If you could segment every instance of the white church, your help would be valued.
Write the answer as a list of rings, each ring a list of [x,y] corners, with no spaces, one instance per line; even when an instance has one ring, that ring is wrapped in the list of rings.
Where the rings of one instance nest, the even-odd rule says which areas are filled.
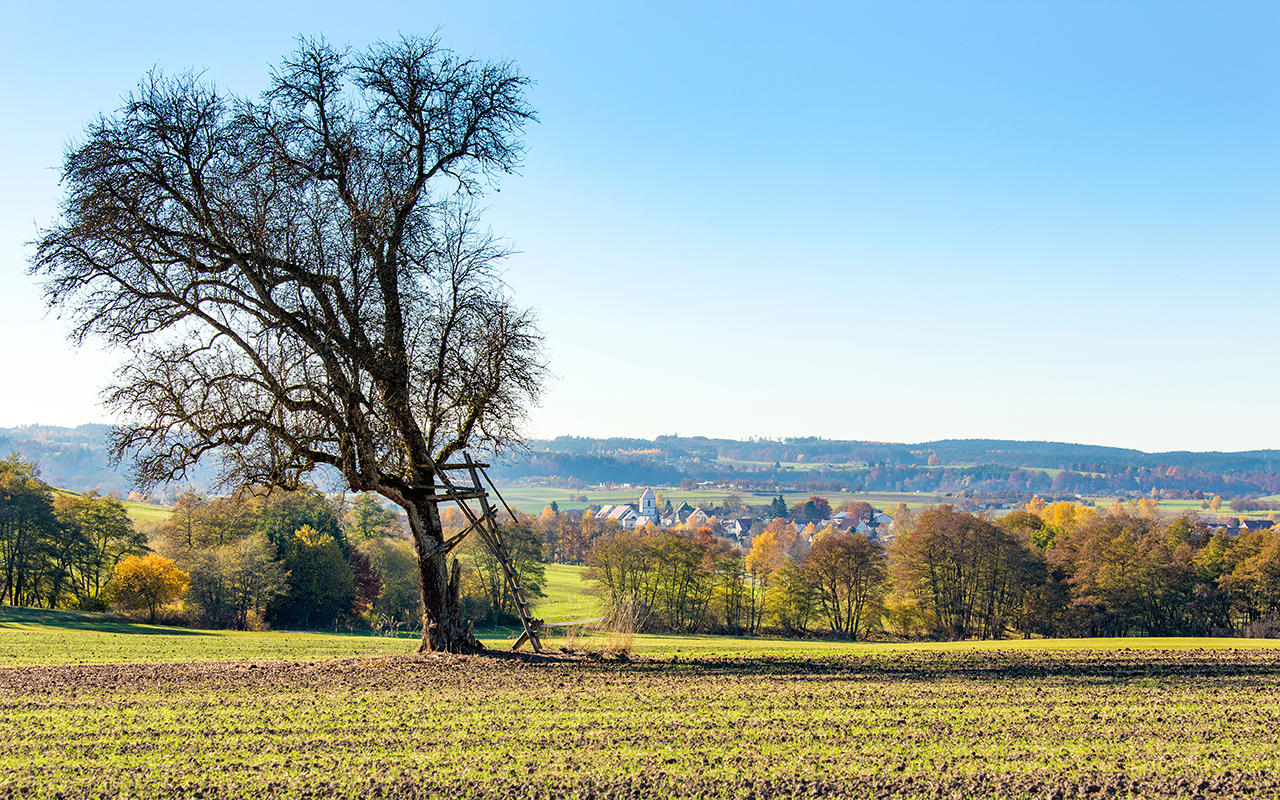
[[[595,515],[598,520],[614,519],[625,529],[642,527],[648,524],[658,525],[660,518],[656,503],[656,495],[651,488],[646,488],[641,495],[637,503],[604,506]]]

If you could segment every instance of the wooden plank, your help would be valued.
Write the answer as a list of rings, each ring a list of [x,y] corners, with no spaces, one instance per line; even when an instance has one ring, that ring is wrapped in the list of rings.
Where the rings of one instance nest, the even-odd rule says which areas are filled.
[[[486,498],[488,494],[485,490],[468,487],[468,488],[451,493],[431,495],[424,499],[428,502],[438,503],[445,502],[452,502],[457,500],[480,499]],[[416,489],[429,489],[433,488],[438,490],[443,487],[429,487],[420,485],[409,487]]]

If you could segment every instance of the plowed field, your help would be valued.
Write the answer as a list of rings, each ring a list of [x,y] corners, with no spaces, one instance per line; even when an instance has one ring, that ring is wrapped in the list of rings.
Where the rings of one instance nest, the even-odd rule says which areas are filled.
[[[305,663],[265,662],[53,666],[0,668],[0,796],[559,797],[1109,797],[1280,796],[1280,655],[1275,651],[1182,650],[1083,652],[902,652],[826,659],[650,660],[619,662],[574,658],[403,656]]]

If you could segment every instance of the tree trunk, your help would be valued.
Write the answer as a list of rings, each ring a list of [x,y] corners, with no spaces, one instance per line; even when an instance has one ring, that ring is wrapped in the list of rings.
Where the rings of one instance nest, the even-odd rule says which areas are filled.
[[[417,550],[423,608],[423,637],[419,652],[477,653],[485,649],[472,633],[462,618],[460,598],[460,569],[455,560],[451,571],[447,553],[439,552],[428,555],[444,538],[437,507],[432,503],[419,503],[405,507]]]

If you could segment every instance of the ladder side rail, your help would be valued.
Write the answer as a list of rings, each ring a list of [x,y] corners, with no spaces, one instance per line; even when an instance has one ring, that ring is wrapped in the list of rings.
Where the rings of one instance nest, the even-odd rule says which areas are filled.
[[[509,555],[496,521],[496,510],[489,503],[487,497],[480,497],[480,504],[485,513],[485,518],[491,527],[493,536],[501,550],[498,560],[502,563],[512,597],[531,645],[536,653],[541,651],[540,641],[535,630],[526,600],[520,586],[514,567],[509,560]],[[477,470],[483,471],[483,467],[478,467],[468,453],[464,452],[463,456],[474,486],[483,487]],[[517,521],[515,515],[511,514],[513,524]]]
[[[471,532],[476,529],[470,524],[457,534],[443,541],[426,553],[424,557],[430,557],[440,552],[449,553]]]
[[[526,635],[536,652],[541,652],[540,642],[537,638],[525,602],[496,526],[492,510],[485,499],[482,489],[479,499],[484,513],[483,518],[477,518],[473,510],[461,499],[456,496],[460,494],[441,469],[431,464],[432,469],[446,489],[446,493],[460,506],[474,529],[480,534],[482,539],[495,555],[503,570],[505,579],[514,601]],[[469,467],[473,477],[473,487],[479,489],[478,481],[475,477],[475,467]],[[468,454],[463,454],[467,462],[472,463]],[[487,521],[490,526],[487,530],[482,521]]]
[[[480,477],[476,474],[478,469],[498,497],[502,504],[514,523],[519,519],[512,510],[506,503],[483,470],[483,465],[473,464],[471,471],[473,481],[476,485],[480,485]],[[482,507],[496,519],[496,509],[491,507],[483,498],[481,501]],[[498,536],[498,541],[505,551],[505,542]],[[495,533],[498,533],[495,522],[490,524],[495,524]],[[517,588],[521,595],[524,593]],[[467,457],[469,462],[469,456],[463,455]]]
[[[461,509],[468,520],[471,527],[478,531],[483,527],[473,511],[461,496],[462,493],[457,490],[444,474],[442,471],[435,470],[438,477],[442,483],[450,500],[454,501]]]
[[[506,502],[504,497],[501,494],[492,480],[484,469],[485,465],[476,463],[475,466],[483,477],[485,482],[488,484],[493,493],[501,503],[503,507],[511,518],[513,522],[518,519],[515,513]],[[479,486],[479,480],[472,476],[475,483]]]
[[[469,521],[468,530],[475,530],[503,565],[505,572],[506,566],[505,559],[501,551],[500,543],[492,541],[491,534],[482,521],[465,501],[458,496],[460,494],[442,471],[436,470],[437,475],[446,489],[446,493],[460,508]],[[482,508],[486,507],[482,499]]]
[[[495,484],[488,475],[483,465],[478,464],[476,465],[484,479],[491,489],[493,493],[501,503],[503,507],[511,517],[513,521],[517,519],[516,515],[507,503],[504,498],[497,489]]]

